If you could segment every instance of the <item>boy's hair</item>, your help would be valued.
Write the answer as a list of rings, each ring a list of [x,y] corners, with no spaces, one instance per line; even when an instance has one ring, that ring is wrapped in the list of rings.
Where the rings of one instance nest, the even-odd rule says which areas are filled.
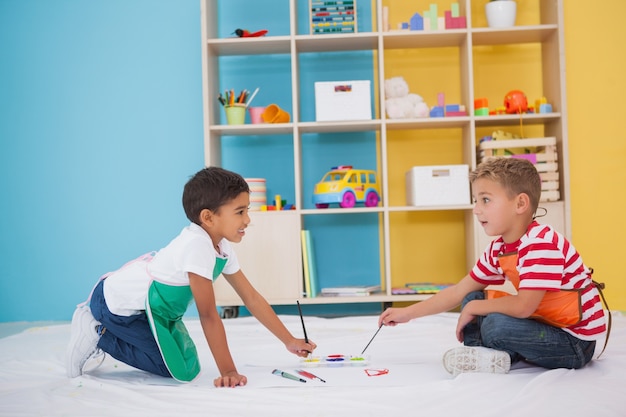
[[[498,183],[504,187],[509,195],[513,197],[521,193],[527,194],[530,200],[532,212],[535,213],[538,206],[541,193],[541,180],[536,168],[531,162],[525,159],[517,158],[493,157],[486,160],[477,166],[477,168],[470,174],[469,178],[471,183],[478,179],[483,178],[489,179]]]
[[[244,192],[249,192],[249,186],[242,176],[238,174],[219,167],[207,167],[198,172],[189,179],[184,188],[182,199],[183,207],[187,217],[193,223],[200,224],[200,214],[202,210],[207,209],[217,213],[220,207]]]

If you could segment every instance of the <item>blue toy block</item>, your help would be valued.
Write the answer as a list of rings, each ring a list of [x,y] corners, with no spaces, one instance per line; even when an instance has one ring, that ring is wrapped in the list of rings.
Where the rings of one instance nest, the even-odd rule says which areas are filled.
[[[409,23],[405,22],[402,22],[401,27],[403,29],[409,29]]]
[[[449,105],[446,105],[445,108],[445,112],[460,112],[461,110],[460,105],[458,104],[453,104]]]
[[[411,17],[410,22],[410,30],[424,30],[424,18],[418,13],[416,13]]]
[[[552,113],[553,109],[552,110],[552,105],[548,103],[542,103],[540,105],[538,113]]]
[[[442,106],[433,106],[430,112],[430,117],[445,117],[444,107]]]

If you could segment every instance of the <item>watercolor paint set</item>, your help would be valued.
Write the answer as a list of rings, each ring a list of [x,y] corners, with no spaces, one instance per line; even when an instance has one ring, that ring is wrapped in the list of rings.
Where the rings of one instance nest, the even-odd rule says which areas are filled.
[[[306,358],[301,358],[300,362],[302,366],[311,367],[323,367],[334,366],[338,367],[343,366],[365,366],[369,364],[369,356],[359,355],[354,355],[332,354],[334,355],[320,356],[310,356]]]

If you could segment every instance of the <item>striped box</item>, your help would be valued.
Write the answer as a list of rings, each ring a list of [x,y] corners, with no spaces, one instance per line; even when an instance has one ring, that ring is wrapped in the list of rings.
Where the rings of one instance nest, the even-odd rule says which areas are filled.
[[[266,186],[266,179],[262,178],[245,178],[245,180],[248,184],[250,189],[250,211],[260,211],[262,206],[267,205]]]

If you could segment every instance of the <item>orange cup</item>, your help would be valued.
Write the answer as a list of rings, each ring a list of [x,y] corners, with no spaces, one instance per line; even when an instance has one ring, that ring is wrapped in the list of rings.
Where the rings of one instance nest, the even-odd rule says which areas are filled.
[[[267,123],[288,123],[290,120],[290,114],[279,107],[275,104],[269,104],[265,109],[261,115],[262,119]]]

